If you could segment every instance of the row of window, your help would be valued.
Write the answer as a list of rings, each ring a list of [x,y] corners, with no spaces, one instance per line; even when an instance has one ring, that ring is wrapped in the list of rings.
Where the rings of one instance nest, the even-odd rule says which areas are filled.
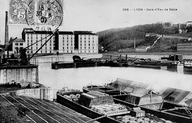
[[[80,49],[79,53],[96,53],[96,52],[88,50],[89,51],[81,51]]]
[[[91,43],[90,41],[84,41],[85,44],[86,43]],[[83,43],[83,41],[80,40],[80,43]],[[93,40],[92,43],[96,43],[94,41]]]
[[[84,46],[90,46],[92,45],[90,44],[84,44]],[[83,44],[80,44],[81,47]],[[93,44],[92,44],[93,47],[95,45]]]
[[[23,43],[15,43],[16,46],[20,45],[23,46]]]
[[[73,47],[69,48],[71,47],[66,47],[66,49],[73,49]],[[65,49],[65,47],[62,48]]]
[[[80,47],[80,49],[83,49],[84,48],[83,47]],[[92,47],[92,49],[95,49],[95,47]],[[91,49],[89,46],[88,49]],[[84,49],[87,49],[86,48],[85,46]]]
[[[65,45],[66,44],[63,44],[63,48]],[[68,47],[70,44],[67,44]],[[73,44],[70,45],[73,46]]]
[[[68,38],[67,36],[67,39],[69,39],[73,40],[74,38],[75,37]],[[66,37],[63,37],[63,41],[65,38]]]
[[[91,50],[79,50],[79,53],[93,53],[97,51]],[[53,51],[49,50],[51,51],[45,51],[47,50],[43,51],[41,50],[37,53],[53,53]],[[66,53],[73,53],[75,51],[68,49],[70,50],[64,50],[63,48],[63,52]],[[29,50],[31,51],[27,51],[27,53],[35,53],[37,51]]]
[[[36,36],[36,40],[45,40],[49,39],[50,36],[46,36],[42,37],[43,36],[40,37]],[[32,39],[33,41],[33,37],[31,35],[31,41]],[[53,37],[51,38],[55,40],[55,37]],[[28,41],[30,38],[28,37],[27,38]]]
[[[44,52],[41,50],[37,53],[54,53],[51,51],[44,51]],[[27,53],[35,53],[37,51],[27,51]]]

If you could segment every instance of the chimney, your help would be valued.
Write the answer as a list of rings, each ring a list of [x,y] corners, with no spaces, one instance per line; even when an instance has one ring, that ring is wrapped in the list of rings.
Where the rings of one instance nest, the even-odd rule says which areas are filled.
[[[6,11],[5,14],[5,40],[4,44],[6,47],[9,43],[9,37],[8,30],[9,32],[8,27],[8,11]]]

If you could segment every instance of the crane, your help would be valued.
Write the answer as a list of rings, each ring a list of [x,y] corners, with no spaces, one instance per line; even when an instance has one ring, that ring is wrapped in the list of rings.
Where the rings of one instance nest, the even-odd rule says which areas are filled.
[[[21,64],[22,65],[28,65],[31,58],[33,58],[38,52],[39,51],[44,47],[42,46],[45,46],[48,41],[50,41],[53,36],[57,33],[58,29],[57,29],[53,31],[52,34],[49,35],[45,37],[40,40],[37,41],[32,44],[27,46],[28,47],[23,48],[20,48],[19,53],[20,51],[19,61],[18,59],[14,61],[16,61],[16,62]],[[49,37],[36,51],[36,52],[31,55],[31,56],[27,58],[27,56],[26,51],[31,47],[44,39],[46,38]],[[17,37],[13,39],[11,37],[9,44],[2,49],[2,51],[0,51],[0,55],[1,57],[8,48],[17,38]],[[9,65],[10,64],[11,64],[8,59],[7,60],[3,60],[3,62],[1,63],[0,61],[0,64],[4,64],[7,63],[4,61],[7,61]],[[3,59],[5,59],[4,57]]]

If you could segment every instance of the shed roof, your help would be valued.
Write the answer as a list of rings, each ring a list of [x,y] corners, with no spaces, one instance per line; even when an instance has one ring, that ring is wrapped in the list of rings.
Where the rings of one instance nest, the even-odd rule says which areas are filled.
[[[16,38],[18,39],[14,40],[14,42],[26,42],[22,39],[20,38]]]
[[[181,89],[167,88],[163,94],[161,95],[164,95],[164,99],[167,101],[170,101],[174,103],[179,103],[191,92],[189,91],[181,90]],[[165,96],[166,93],[167,96]]]

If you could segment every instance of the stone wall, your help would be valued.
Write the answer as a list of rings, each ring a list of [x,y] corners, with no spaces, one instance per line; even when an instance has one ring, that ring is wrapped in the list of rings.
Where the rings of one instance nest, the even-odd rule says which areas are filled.
[[[42,88],[28,89],[24,89],[16,91],[16,95],[21,96],[31,97],[34,98],[39,99],[43,99],[53,101],[54,97],[53,89],[52,89],[48,87],[44,87],[46,88]]]
[[[1,67],[0,70],[0,84],[3,84],[13,82],[21,83],[22,82],[35,82],[39,83],[38,77],[39,79],[38,72],[38,66],[31,66],[29,67]]]

